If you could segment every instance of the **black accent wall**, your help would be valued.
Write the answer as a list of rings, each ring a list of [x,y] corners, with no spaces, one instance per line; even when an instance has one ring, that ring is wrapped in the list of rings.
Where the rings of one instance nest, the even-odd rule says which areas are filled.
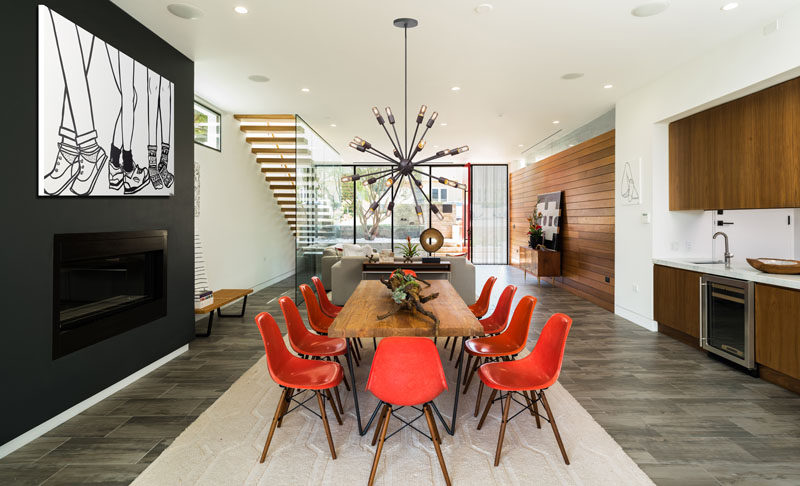
[[[194,63],[109,1],[101,0],[17,0],[3,3],[1,36],[2,54],[0,138],[0,203],[0,306],[0,445],[10,440],[189,342],[194,334],[193,293],[193,120],[192,116]],[[37,197],[37,4],[42,3],[174,82],[174,116],[175,192],[173,197],[95,197],[91,198]],[[167,316],[53,361],[52,357],[52,321],[53,235],[57,233],[132,231],[163,229],[168,231]]]

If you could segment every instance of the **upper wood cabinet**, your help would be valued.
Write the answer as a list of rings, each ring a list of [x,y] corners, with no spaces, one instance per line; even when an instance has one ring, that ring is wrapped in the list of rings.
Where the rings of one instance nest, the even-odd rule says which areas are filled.
[[[669,210],[696,210],[800,207],[800,85],[800,77],[671,123],[669,127]]]

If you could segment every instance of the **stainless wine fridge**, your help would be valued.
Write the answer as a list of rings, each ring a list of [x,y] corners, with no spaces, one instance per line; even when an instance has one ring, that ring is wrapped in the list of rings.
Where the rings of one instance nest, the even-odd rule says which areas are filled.
[[[702,275],[700,287],[701,316],[700,329],[700,346],[707,351],[739,365],[751,371],[755,369],[754,354],[754,325],[753,286],[752,282],[713,275]]]

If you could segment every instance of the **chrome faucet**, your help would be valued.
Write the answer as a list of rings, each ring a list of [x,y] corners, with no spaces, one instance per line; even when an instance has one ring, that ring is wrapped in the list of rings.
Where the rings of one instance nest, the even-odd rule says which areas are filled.
[[[733,256],[729,250],[729,242],[728,235],[725,233],[720,231],[715,233],[711,239],[716,239],[717,236],[723,236],[724,238],[725,247],[724,260],[726,268],[730,268],[731,264],[731,259]]]

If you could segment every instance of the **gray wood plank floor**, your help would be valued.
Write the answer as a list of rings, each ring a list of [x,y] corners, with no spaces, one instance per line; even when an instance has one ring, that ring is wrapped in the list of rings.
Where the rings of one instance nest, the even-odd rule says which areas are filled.
[[[574,318],[560,381],[658,485],[766,484],[800,484],[800,396],[732,369],[668,337],[647,331],[567,292],[544,283],[539,288],[533,278],[524,283],[522,272],[507,266],[477,266],[477,280],[479,288],[489,275],[499,276],[494,299],[508,282],[520,286],[516,300],[527,294],[539,298],[529,340],[532,347],[547,318],[554,312],[564,312]],[[0,460],[0,484],[129,484],[185,428],[258,359],[263,359],[263,346],[252,318],[260,311],[269,311],[282,323],[276,297],[285,294],[294,297],[292,278],[250,296],[245,317],[217,319],[211,338],[194,340],[186,353],[11,454]]]

